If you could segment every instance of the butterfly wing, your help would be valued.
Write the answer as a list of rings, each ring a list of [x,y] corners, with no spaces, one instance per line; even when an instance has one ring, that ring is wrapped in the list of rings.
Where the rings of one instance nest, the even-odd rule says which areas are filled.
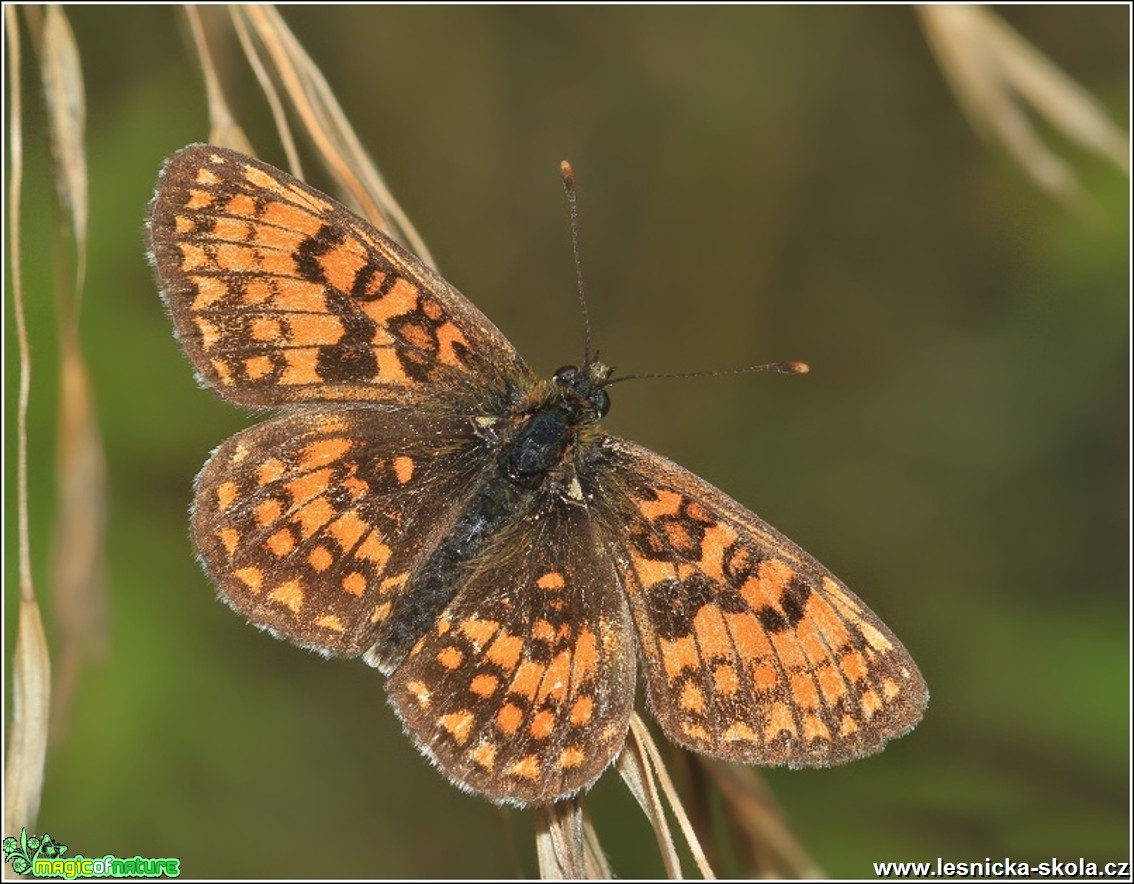
[[[263,407],[314,401],[408,401],[426,389],[499,386],[502,378],[531,375],[522,359],[496,327],[455,289],[409,253],[333,200],[278,169],[230,150],[201,144],[183,149],[168,159],[149,213],[150,258],[179,336],[202,381],[232,402]]]
[[[611,557],[606,555],[587,509],[541,494],[499,534],[467,573],[454,599],[387,681],[388,698],[422,751],[459,786],[498,801],[522,805],[559,799],[593,784],[623,746],[634,699],[635,668],[632,623]]]
[[[655,453],[633,443],[609,437],[601,443],[611,509],[606,518],[619,574],[630,604],[644,666],[650,707],[669,739],[692,750],[744,763],[819,766],[838,764],[879,751],[888,740],[906,733],[919,721],[928,699],[926,685],[912,658],[881,620],[821,564],[714,486]]]
[[[468,419],[419,409],[326,406],[314,411],[293,411],[236,434],[215,451],[197,479],[191,529],[202,564],[224,601],[254,623],[296,643],[327,654],[357,656],[368,649],[404,591],[410,574],[451,526],[487,461]]]

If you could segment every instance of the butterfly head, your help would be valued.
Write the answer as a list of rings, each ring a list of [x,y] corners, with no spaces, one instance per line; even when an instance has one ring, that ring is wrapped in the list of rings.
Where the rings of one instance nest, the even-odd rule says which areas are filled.
[[[555,372],[552,379],[563,398],[570,402],[576,403],[591,412],[595,420],[602,418],[608,413],[610,406],[610,399],[605,387],[613,372],[612,368],[598,361],[586,363],[582,368],[573,365],[563,366]]]

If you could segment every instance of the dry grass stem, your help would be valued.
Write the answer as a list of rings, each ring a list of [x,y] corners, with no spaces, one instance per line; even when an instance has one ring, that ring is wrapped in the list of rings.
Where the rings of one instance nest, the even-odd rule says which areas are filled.
[[[593,827],[582,805],[581,799],[576,797],[536,807],[535,812],[537,854],[541,879],[607,879],[612,877],[612,872],[605,858]]]
[[[216,145],[230,148],[252,155],[252,146],[243,129],[237,122],[230,109],[221,86],[220,77],[209,49],[200,7],[186,5],[184,9],[204,79],[207,104],[210,123],[209,142]]]
[[[1029,105],[1068,138],[1111,161],[1124,172],[1129,174],[1129,140],[1108,118],[1097,101],[992,12],[977,6],[924,6],[917,10],[929,43],[971,124],[981,133],[998,140],[1040,186],[1064,200],[1079,195],[1079,184],[1070,168],[1047,148],[1026,115],[1025,105]]]
[[[8,189],[9,211],[9,259],[20,362],[17,419],[17,479],[19,582],[20,598],[16,643],[12,663],[12,710],[5,768],[4,833],[15,833],[34,826],[41,802],[48,735],[50,699],[50,662],[41,616],[31,576],[29,536],[27,468],[27,411],[30,393],[30,352],[23,302],[20,229],[22,178],[22,116],[19,25],[16,6],[4,7],[9,69],[9,102],[8,155],[10,174]]]

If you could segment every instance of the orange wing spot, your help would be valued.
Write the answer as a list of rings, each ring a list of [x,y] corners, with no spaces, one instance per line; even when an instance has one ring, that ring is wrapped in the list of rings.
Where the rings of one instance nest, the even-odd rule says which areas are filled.
[[[499,686],[499,680],[496,676],[489,674],[479,674],[470,681],[469,688],[470,692],[480,697],[485,698],[491,697],[497,690]]]
[[[303,385],[318,385],[322,380],[318,372],[318,366],[319,348],[315,347],[291,349],[283,351],[286,367],[278,382],[282,385],[298,386]]]
[[[313,314],[300,317],[292,317],[289,322],[289,344],[296,346],[325,346],[338,344],[346,332],[340,317],[329,314]]]
[[[271,374],[273,370],[273,366],[271,361],[267,356],[262,355],[258,356],[250,357],[245,360],[244,367],[245,374],[248,379],[255,381]]]
[[[436,660],[446,669],[453,670],[459,667],[463,661],[464,657],[463,653],[457,648],[453,646],[447,646],[440,651],[436,656]]]
[[[262,463],[258,470],[258,481],[261,486],[269,484],[276,481],[283,476],[286,468],[284,463],[280,459],[272,458]]]
[[[532,625],[531,634],[532,638],[549,644],[556,637],[556,630],[550,622],[544,619],[539,619]]]
[[[217,488],[216,492],[217,506],[220,512],[224,513],[239,496],[239,492],[236,483],[231,481],[227,481],[220,484]]]
[[[718,693],[725,696],[730,696],[736,693],[740,686],[740,682],[736,668],[731,664],[719,664],[715,667],[713,675],[715,688]]]
[[[293,505],[298,505],[321,495],[328,491],[333,477],[332,471],[329,467],[308,472],[286,483],[285,489],[291,498]]]
[[[370,624],[382,623],[388,618],[392,610],[392,604],[387,601],[376,605],[370,619]]]
[[[198,331],[201,345],[203,349],[207,350],[211,348],[217,343],[220,338],[220,331],[214,323],[204,317],[198,316],[193,319]]]
[[[245,284],[242,295],[242,299],[246,305],[257,305],[263,303],[275,295],[277,290],[274,286],[274,281],[262,278],[251,278]]]
[[[725,583],[726,579],[724,574],[723,565],[725,551],[737,538],[737,532],[722,522],[706,527],[701,545],[701,556],[699,566],[706,576],[716,583]],[[691,512],[692,505],[686,508],[687,513]]]
[[[193,189],[189,189],[189,197],[185,204],[186,209],[197,210],[209,207],[214,201],[214,196],[209,190]]]
[[[360,244],[352,238],[347,238],[341,244],[322,253],[316,258],[328,283],[337,290],[349,293],[353,288],[359,272],[366,264]]]
[[[362,537],[369,527],[367,523],[361,519],[355,511],[349,511],[338,518],[327,528],[327,532],[339,545],[342,552],[347,552],[353,549]]]
[[[545,669],[543,665],[530,661],[524,661],[517,668],[509,689],[509,693],[520,696],[529,701],[533,700],[539,690]]]
[[[873,689],[869,689],[863,694],[860,700],[860,706],[863,711],[865,717],[868,721],[879,711],[883,708],[883,701]]]
[[[742,660],[748,661],[770,656],[774,652],[766,632],[751,612],[726,613],[724,618],[738,655]]]
[[[726,729],[722,735],[722,740],[729,743],[740,742],[754,743],[758,741],[758,735],[751,727],[744,723],[737,721],[732,724]]]
[[[295,547],[295,539],[289,528],[282,528],[267,539],[265,546],[268,550],[276,556],[281,558],[291,553]]]
[[[399,589],[405,584],[409,576],[408,572],[403,572],[383,579],[379,587],[379,593],[384,595],[394,590]],[[447,629],[440,629],[441,625],[448,622],[443,620],[439,622],[438,634],[443,634]]]
[[[242,272],[252,272],[262,270],[261,263],[257,251],[247,246],[238,244],[221,242],[216,244],[213,249],[213,254],[215,266],[223,271]]]
[[[394,351],[388,347],[373,347],[378,367],[377,375],[379,380],[386,383],[401,384],[408,384],[413,383],[405,373],[400,361]]]
[[[682,494],[666,489],[657,489],[657,500],[639,499],[635,501],[641,514],[647,519],[652,522],[661,517],[675,515],[680,511],[682,500]]]
[[[669,561],[649,559],[630,553],[631,565],[638,582],[646,589],[664,581],[672,580],[677,576],[674,567]]]
[[[780,612],[780,599],[788,583],[795,575],[795,571],[780,559],[766,559],[760,563],[755,576],[748,579],[740,590],[742,596],[752,609],[757,610],[765,606],[770,606]]]
[[[707,660],[720,657],[731,658],[734,654],[731,638],[723,618],[723,613],[719,606],[712,604],[705,604],[693,618],[694,633],[702,656]]]
[[[681,728],[684,734],[691,739],[696,742],[707,744],[711,744],[712,742],[710,735],[702,725],[688,721],[681,722]]]
[[[414,463],[413,459],[407,456],[396,456],[393,461],[393,468],[399,484],[405,485],[411,480],[414,470]]]
[[[562,769],[571,769],[579,766],[586,760],[586,752],[578,747],[570,746],[561,751],[558,761],[558,767]]]
[[[695,551],[691,548],[694,546],[692,538],[686,529],[681,523],[671,521],[662,523],[664,532],[670,545],[683,553],[690,555]]]
[[[304,505],[292,516],[292,521],[299,525],[303,539],[307,539],[313,536],[334,517],[335,513],[334,509],[326,497],[319,496]]]
[[[877,629],[868,622],[863,621],[858,624],[859,629],[869,644],[875,651],[882,652],[887,652],[893,649],[892,643]]]
[[[468,739],[475,720],[474,713],[468,709],[460,709],[462,710],[439,717],[439,723],[453,738],[458,745],[463,745]]]
[[[252,242],[257,246],[284,252],[294,253],[302,244],[306,238],[303,234],[292,230],[286,230],[266,224],[256,224],[252,232]]]
[[[390,288],[386,295],[376,300],[362,303],[361,308],[373,321],[384,326],[392,318],[410,313],[417,309],[418,301],[418,290],[414,285],[404,278],[399,278]]]
[[[434,339],[430,331],[421,325],[411,322],[407,322],[400,327],[399,332],[402,338],[412,347],[430,353],[434,351]]]
[[[839,660],[839,664],[843,672],[850,681],[857,682],[866,678],[868,670],[866,660],[858,650],[852,649],[841,656]]]
[[[571,672],[572,656],[571,651],[565,651],[555,656],[547,666],[537,697],[537,702],[542,704],[545,699],[549,698],[560,704],[565,700]]]
[[[221,180],[210,170],[204,167],[198,167],[195,183],[203,185],[217,185]]]
[[[790,737],[796,736],[797,732],[790,708],[785,703],[777,702],[772,705],[767,714],[764,732],[765,742],[771,742],[781,733],[786,733]]]
[[[214,220],[210,235],[211,239],[244,242],[252,238],[252,227],[246,220],[228,217],[219,217]]]
[[[309,212],[281,202],[272,202],[264,208],[261,220],[267,224],[274,225],[287,231],[294,231],[309,236],[313,236],[319,232],[323,225],[322,220],[316,215]]]
[[[699,503],[691,500],[685,506],[685,513],[689,518],[707,525],[715,522],[715,517]]]
[[[325,571],[333,564],[334,560],[332,553],[328,550],[326,546],[318,545],[312,549],[308,556],[308,562],[314,570],[321,573]]]
[[[845,625],[839,616],[826,599],[818,593],[812,592],[808,598],[805,609],[807,622],[814,624],[815,628],[821,632],[828,647],[835,649],[840,649],[850,643],[850,637]]]
[[[257,522],[261,527],[265,527],[273,523],[278,520],[282,513],[282,507],[278,500],[273,499],[269,499],[264,501],[255,508],[255,517]]]
[[[849,715],[844,715],[840,723],[839,731],[839,735],[844,737],[855,733],[859,728],[857,722]]]
[[[833,705],[846,694],[846,686],[842,676],[835,666],[828,664],[815,669],[815,676],[825,701],[829,705]]]
[[[366,482],[353,476],[348,476],[341,481],[342,487],[348,491],[352,501],[356,501],[369,490]]]
[[[830,659],[830,653],[828,647],[819,631],[815,628],[815,623],[806,618],[797,624],[795,631],[801,648],[813,667],[817,666]]]
[[[262,589],[263,579],[263,572],[258,568],[249,566],[235,570],[233,574],[239,580],[254,594],[259,594]]]
[[[560,590],[564,588],[566,584],[562,573],[556,571],[552,571],[546,573],[536,580],[536,586],[543,590],[554,591]]]
[[[687,681],[683,687],[680,699],[680,704],[683,710],[694,713],[701,713],[704,709],[704,696],[702,691],[691,681]]]
[[[245,193],[241,193],[232,197],[224,207],[224,211],[237,217],[254,218],[256,214],[256,205],[252,197]]]
[[[882,686],[883,696],[886,701],[891,701],[901,693],[900,687],[893,679],[885,678],[882,682]]]
[[[458,328],[452,322],[446,322],[437,329],[436,333],[438,344],[438,359],[443,364],[462,368],[464,363],[460,360],[456,345],[461,345],[467,349],[469,345],[468,341]]]
[[[344,591],[354,596],[359,597],[363,594],[366,588],[366,580],[363,574],[357,571],[353,571],[345,575],[342,579],[341,586]]]
[[[792,701],[798,706],[808,709],[817,709],[820,703],[818,691],[810,674],[805,672],[792,674],[791,683],[791,693]]]
[[[333,614],[328,614],[320,617],[313,622],[315,626],[327,629],[341,634],[345,632],[345,627],[339,617]]]
[[[799,670],[808,668],[809,664],[793,633],[789,631],[774,634],[770,636],[773,647],[783,666],[789,670]]]
[[[461,633],[473,643],[475,649],[479,652],[499,630],[500,624],[495,621],[470,618],[461,622],[459,628]]]
[[[577,697],[571,708],[569,715],[569,720],[572,725],[579,726],[585,726],[591,719],[593,714],[594,700],[592,696],[588,695]]]
[[[755,688],[762,691],[770,691],[776,689],[779,683],[779,672],[775,667],[767,663],[757,663],[752,666],[752,681]]]
[[[277,586],[268,595],[268,599],[279,602],[287,607],[294,613],[298,613],[302,607],[305,599],[305,593],[299,581],[293,579]]]
[[[220,359],[214,359],[209,362],[216,373],[218,380],[222,386],[231,386],[234,384],[229,368],[228,363]]]
[[[579,631],[573,651],[573,665],[572,678],[575,685],[586,683],[597,673],[599,659],[597,639],[593,631],[587,626],[582,626]]]
[[[421,301],[421,310],[430,320],[435,321],[441,318],[443,314],[443,310],[439,303],[433,299],[425,296]]]
[[[685,669],[698,669],[700,662],[696,644],[692,636],[687,636],[671,641],[664,639],[659,639],[659,646],[663,663],[668,677],[673,680]]]
[[[376,530],[372,530],[365,540],[360,544],[355,553],[358,558],[376,564],[379,571],[383,571],[392,553],[391,548],[385,544]]]
[[[284,312],[309,313],[320,314],[328,312],[324,286],[297,278],[286,278],[274,281],[276,288],[272,305],[274,309]]]
[[[196,289],[196,295],[190,309],[195,312],[205,310],[231,293],[229,287],[217,277],[205,276],[199,276],[190,278]]]
[[[539,740],[545,739],[554,732],[556,720],[554,714],[549,710],[544,709],[537,713],[529,726],[529,732],[534,739]]]
[[[496,717],[496,723],[500,730],[508,736],[512,736],[517,732],[522,723],[524,715],[523,711],[519,706],[509,703],[502,706]]]
[[[803,720],[803,736],[806,741],[817,740],[829,741],[832,738],[829,730],[822,720],[813,714],[807,714]]]
[[[510,671],[514,669],[519,661],[525,641],[520,637],[501,632],[495,639],[487,650],[486,655],[488,660],[505,671]]]
[[[215,535],[220,541],[224,547],[227,554],[231,557],[238,545],[240,538],[240,534],[235,528],[229,527],[225,527],[216,531]]]
[[[508,773],[513,776],[534,781],[540,776],[540,762],[538,757],[533,754],[520,759],[509,767]]]
[[[417,680],[406,682],[406,689],[417,701],[422,708],[426,708],[430,705],[431,693],[426,684]]]
[[[487,770],[491,771],[494,767],[496,755],[496,747],[494,743],[490,741],[485,741],[469,752],[468,757],[479,766]]]

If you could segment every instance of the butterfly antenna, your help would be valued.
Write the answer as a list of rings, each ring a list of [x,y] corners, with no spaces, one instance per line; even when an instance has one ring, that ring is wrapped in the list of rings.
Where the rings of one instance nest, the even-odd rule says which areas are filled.
[[[680,378],[709,377],[753,373],[766,371],[785,374],[807,374],[810,370],[809,364],[799,361],[778,362],[723,370],[707,370],[676,373],[648,373],[628,375],[617,377],[604,382],[602,386],[607,387],[613,384],[634,379],[659,378]]]
[[[578,296],[583,318],[584,330],[584,359],[582,367],[584,371],[591,364],[590,355],[590,336],[589,315],[584,290],[581,260],[580,240],[578,230],[577,206],[574,169],[568,161],[564,160],[560,162],[560,172],[569,206],[574,260],[576,269]]]

